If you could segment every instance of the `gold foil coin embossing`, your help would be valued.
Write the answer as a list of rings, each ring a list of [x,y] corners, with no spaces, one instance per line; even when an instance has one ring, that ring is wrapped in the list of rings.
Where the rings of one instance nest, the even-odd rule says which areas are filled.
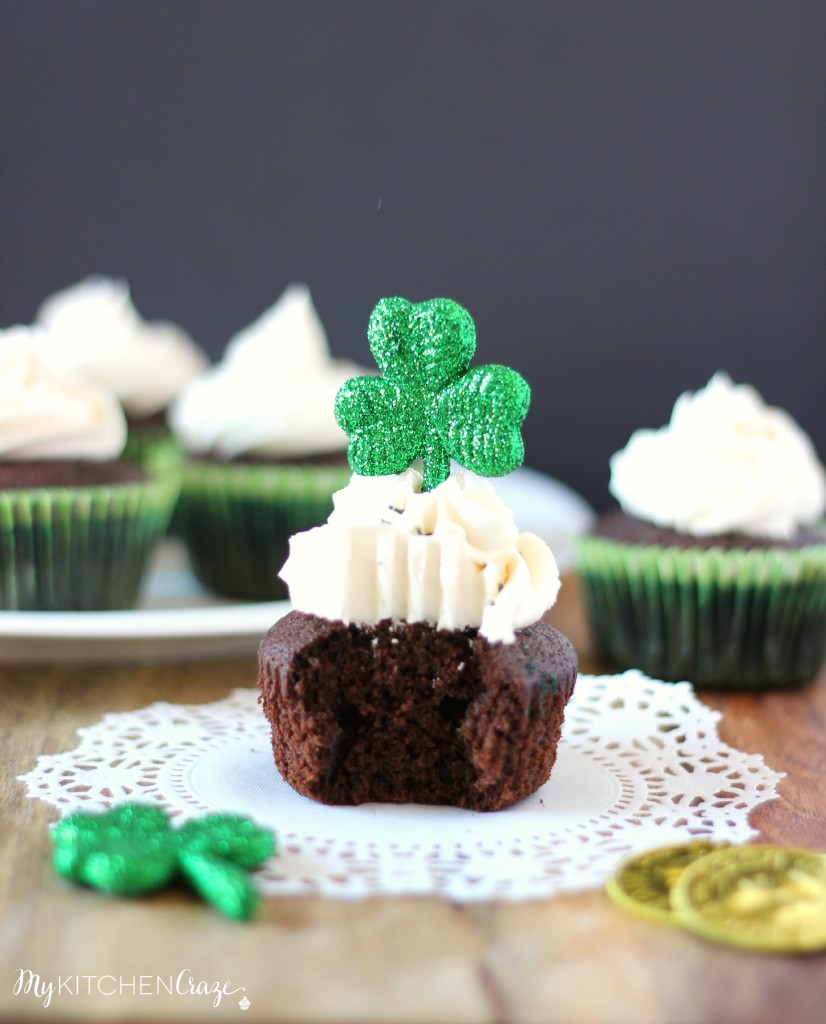
[[[775,952],[811,952],[826,948],[826,858],[813,851],[765,844],[723,848],[710,853],[685,869],[676,881],[671,896],[676,922],[709,939],[747,949]]]
[[[671,892],[676,881],[686,867],[718,848],[719,844],[703,840],[667,846],[647,851],[629,858],[622,863],[605,885],[607,893],[616,904],[638,916],[664,923],[675,923],[671,900]]]

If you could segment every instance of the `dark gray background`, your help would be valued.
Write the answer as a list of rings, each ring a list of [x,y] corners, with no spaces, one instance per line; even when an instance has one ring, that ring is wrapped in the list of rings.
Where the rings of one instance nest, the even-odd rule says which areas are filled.
[[[296,279],[309,283],[335,353],[369,362],[365,331],[372,305],[382,295],[451,296],[470,308],[478,328],[477,362],[508,362],[530,379],[535,393],[526,426],[527,463],[565,479],[598,506],[607,504],[608,458],[637,426],[664,423],[678,392],[702,386],[718,367],[755,384],[770,402],[790,409],[826,454],[826,5],[823,0],[676,2],[392,2],[217,0],[0,0],[0,325],[29,320],[43,296],[92,272],[124,275],[144,316],[176,319],[214,355]]]

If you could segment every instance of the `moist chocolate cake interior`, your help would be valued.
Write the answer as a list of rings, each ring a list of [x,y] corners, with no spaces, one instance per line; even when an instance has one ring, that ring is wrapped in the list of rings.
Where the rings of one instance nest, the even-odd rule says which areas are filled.
[[[564,709],[576,676],[576,657],[566,638],[543,622],[519,632],[514,644],[490,644],[473,629],[442,631],[421,623],[382,623],[361,628],[294,611],[269,631],[260,648],[260,682],[265,712],[271,723],[275,758],[282,775],[297,791],[327,803],[400,802],[443,804],[489,810],[512,803],[532,792],[547,779],[553,763]]]

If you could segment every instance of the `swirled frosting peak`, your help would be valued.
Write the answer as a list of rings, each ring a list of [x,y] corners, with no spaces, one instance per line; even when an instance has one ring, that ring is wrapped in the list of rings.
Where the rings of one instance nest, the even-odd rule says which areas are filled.
[[[48,459],[101,460],[120,456],[126,438],[126,423],[122,408],[114,395],[102,388],[55,373],[42,362],[38,354],[39,331],[20,326],[0,331],[0,459],[22,461]]]
[[[333,620],[372,625],[384,619],[428,622],[444,630],[474,627],[491,642],[514,642],[516,629],[535,623],[554,602],[560,585],[555,559],[547,546],[537,535],[518,531],[511,514],[488,481],[470,474],[455,474],[431,491],[421,492],[422,476],[412,469],[400,475],[372,477],[353,476],[349,485],[334,496],[334,510],[326,524],[291,537],[290,555],[282,571],[294,608]]]
[[[185,384],[204,373],[208,365],[207,357],[181,328],[169,322],[148,322],[143,320],[131,301],[129,288],[125,281],[98,276],[89,278],[48,298],[38,310],[37,321],[46,331],[40,344],[43,356],[56,370],[68,372],[113,391],[130,415],[146,417],[166,409]]]
[[[247,454],[267,458],[290,458],[345,450],[348,436],[336,425],[333,409],[337,389],[359,369],[352,364],[330,358],[325,332],[315,310],[307,287],[294,284],[256,321],[229,341],[222,361],[206,375],[186,388],[172,409],[171,424],[189,451],[207,452],[229,458]]]
[[[733,532],[779,539],[789,539],[799,526],[812,523],[826,512],[826,474],[807,435],[784,410],[766,406],[757,391],[748,385],[735,385],[725,373],[717,373],[702,391],[680,395],[675,404],[670,423],[659,430],[637,430],[624,449],[612,456],[610,489],[625,512],[699,537]]]

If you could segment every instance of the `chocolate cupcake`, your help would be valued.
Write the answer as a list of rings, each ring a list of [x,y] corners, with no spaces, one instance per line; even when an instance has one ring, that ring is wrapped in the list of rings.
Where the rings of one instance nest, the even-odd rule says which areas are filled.
[[[345,452],[348,438],[335,422],[332,405],[339,385],[356,369],[352,364],[331,360],[324,331],[305,286],[292,286],[260,319],[230,340],[220,364],[185,388],[170,414],[173,430],[187,454],[178,513],[179,526],[187,545],[193,570],[203,584],[221,594],[247,600],[273,600],[287,596],[278,572],[286,557],[290,534],[322,523],[332,508],[332,492],[345,485],[350,475]]]
[[[638,431],[611,461],[611,490],[622,508],[600,516],[590,535],[579,540],[580,569],[596,655],[614,667],[638,667],[659,678],[727,688],[747,688],[794,684],[815,677],[826,656],[826,532],[821,521],[826,505],[826,476],[809,439],[784,411],[767,407],[751,387],[733,385],[727,376],[718,373],[703,391],[679,397],[669,426],[657,431]]]
[[[520,426],[530,394],[521,376],[502,366],[466,370],[476,341],[468,312],[447,299],[417,305],[393,298],[380,303],[371,318],[370,345],[385,376],[347,381],[337,396],[336,415],[351,437],[349,457],[356,472],[347,487],[337,492],[327,524],[292,536],[289,559],[283,569],[294,610],[270,629],[259,648],[259,681],[264,711],[271,725],[274,758],[285,780],[300,793],[325,803],[408,802],[451,805],[479,811],[498,810],[528,796],[547,780],[554,763],[566,705],[576,680],[577,662],[571,643],[541,619],[559,592],[559,574],[552,554],[540,537],[519,531],[492,484],[471,472],[449,474],[449,457],[499,476],[521,462]],[[412,457],[414,468],[391,472]]]
[[[271,724],[274,758],[283,778],[299,793],[323,803],[407,802],[449,805],[480,811],[497,810],[527,797],[548,779],[556,757],[565,708],[576,678],[577,657],[566,638],[543,620],[516,632],[513,643],[490,643],[475,629],[435,630],[431,625],[385,619],[374,625],[357,626],[294,611],[272,628],[260,644],[261,686],[264,713]]]
[[[103,389],[53,372],[39,360],[36,332],[20,327],[4,331],[0,346],[0,388],[3,394],[3,413],[0,428],[0,607],[4,610],[72,611],[129,608],[135,603],[151,549],[167,527],[178,487],[167,477],[155,478],[141,467],[120,458],[126,434],[125,416],[115,396]]]

